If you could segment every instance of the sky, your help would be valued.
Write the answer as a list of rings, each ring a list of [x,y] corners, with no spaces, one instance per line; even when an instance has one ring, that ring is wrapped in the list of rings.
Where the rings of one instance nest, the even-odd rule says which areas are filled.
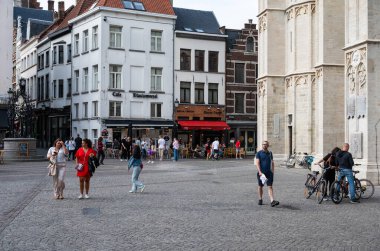
[[[253,23],[257,23],[258,5],[257,0],[174,0],[174,7],[186,8],[213,11],[215,15],[218,20],[220,26],[226,26],[227,28],[240,29],[244,27],[244,23],[248,23],[248,19],[253,19]],[[76,0],[65,0],[65,8],[67,8],[73,4],[74,4]],[[47,0],[39,0],[43,8],[47,10]],[[58,5],[58,0],[55,0],[55,8],[57,11]]]

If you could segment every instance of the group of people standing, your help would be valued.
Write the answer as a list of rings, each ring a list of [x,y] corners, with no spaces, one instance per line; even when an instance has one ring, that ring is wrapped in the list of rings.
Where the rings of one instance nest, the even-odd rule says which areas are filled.
[[[72,137],[66,145],[61,138],[55,140],[52,147],[50,147],[47,153],[47,158],[50,163],[48,168],[54,168],[54,172],[49,171],[49,175],[53,176],[54,198],[57,199],[64,199],[63,192],[65,188],[65,178],[67,165],[66,164],[67,160],[75,159],[75,164],[76,174],[79,179],[79,188],[80,194],[78,199],[89,199],[90,180],[96,167],[100,164],[102,164],[105,156],[104,151],[103,137],[99,137],[97,144],[97,152],[93,148],[92,140],[86,139],[82,139],[78,136],[74,141]],[[133,168],[132,179],[132,188],[130,192],[134,192],[140,188],[142,193],[145,187],[138,179],[142,168],[143,168],[141,160],[141,150],[139,145],[135,143],[133,150],[133,154],[131,158],[129,158],[128,169]]]

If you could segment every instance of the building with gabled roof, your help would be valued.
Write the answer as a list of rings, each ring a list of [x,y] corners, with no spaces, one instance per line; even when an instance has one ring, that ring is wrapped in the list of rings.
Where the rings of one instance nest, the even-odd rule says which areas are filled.
[[[229,128],[225,121],[225,88],[226,84],[225,73],[226,35],[222,34],[219,28],[219,24],[213,12],[179,8],[174,8],[174,11],[177,16],[175,35],[174,57],[175,55],[174,76],[175,119],[178,125],[178,136],[184,144],[194,147],[206,143],[207,138],[213,139],[217,137],[224,142],[225,137]]]

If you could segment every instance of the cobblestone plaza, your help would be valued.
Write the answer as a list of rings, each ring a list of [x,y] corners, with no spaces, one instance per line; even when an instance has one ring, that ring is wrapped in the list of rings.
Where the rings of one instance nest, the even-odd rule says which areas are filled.
[[[270,208],[265,188],[264,206],[257,205],[257,184],[255,167],[252,160],[224,160],[220,161],[184,160],[177,163],[166,161],[145,165],[140,179],[147,185],[144,193],[129,194],[130,181],[125,162],[106,159],[106,165],[100,166],[91,181],[90,200],[78,200],[79,186],[72,164],[67,165],[65,200],[53,200],[52,181],[47,175],[46,162],[22,163],[13,163],[0,166],[0,250],[258,250],[378,250],[380,245],[380,211],[379,207],[380,195],[378,186],[373,198],[354,205],[345,200],[338,206],[329,201],[318,205],[314,199],[303,199],[303,189],[306,170],[277,168],[275,172],[274,190],[276,199],[280,200],[280,207]]]

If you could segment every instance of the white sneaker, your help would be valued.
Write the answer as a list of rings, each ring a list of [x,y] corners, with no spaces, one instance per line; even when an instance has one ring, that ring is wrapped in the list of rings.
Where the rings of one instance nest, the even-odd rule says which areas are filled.
[[[241,156],[240,159],[243,159]]]
[[[123,160],[124,159],[120,159],[121,163]]]
[[[147,164],[151,163],[150,159],[147,163],[149,163]]]
[[[152,165],[154,162],[155,161],[151,161]]]
[[[143,187],[141,188],[141,192],[142,194],[145,188],[145,185],[143,185]]]
[[[78,199],[83,199],[83,195],[81,193],[78,197]]]
[[[130,189],[129,193],[135,193],[135,191],[131,190]]]
[[[89,199],[90,197],[86,194],[84,197],[85,199]]]

